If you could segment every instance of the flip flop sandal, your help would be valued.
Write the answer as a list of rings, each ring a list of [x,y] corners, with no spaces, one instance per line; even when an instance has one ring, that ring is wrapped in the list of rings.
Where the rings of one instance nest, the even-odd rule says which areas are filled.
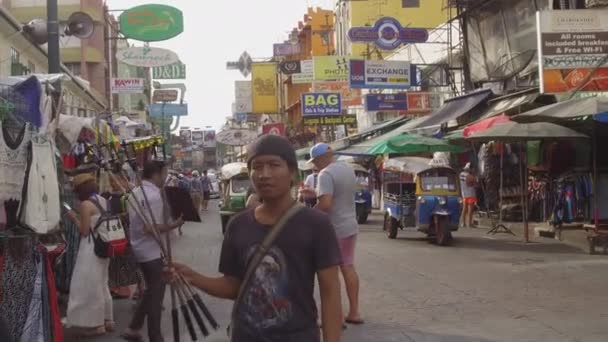
[[[345,322],[349,324],[356,325],[360,325],[364,324],[364,320],[361,319],[357,320],[350,319],[346,319]]]
[[[144,342],[144,340],[142,336],[138,334],[134,334],[124,333],[119,336],[123,339],[130,342]]]
[[[105,335],[107,332],[104,326],[100,326],[100,327],[82,330],[79,334],[80,336],[85,337],[97,337]]]

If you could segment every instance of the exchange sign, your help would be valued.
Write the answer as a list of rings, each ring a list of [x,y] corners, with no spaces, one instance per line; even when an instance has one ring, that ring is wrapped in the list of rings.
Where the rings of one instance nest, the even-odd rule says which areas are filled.
[[[186,79],[186,65],[180,61],[179,62],[169,65],[158,67],[153,68],[153,79]]]
[[[411,87],[411,66],[409,62],[405,61],[383,61],[361,60],[350,60],[350,84],[351,88],[369,88],[392,89],[405,89]]]
[[[127,37],[132,39],[149,42],[166,40],[174,37],[182,33],[184,29],[183,14],[179,9],[170,6],[155,4],[148,4],[135,7],[123,12],[119,18],[121,33]]]
[[[301,99],[303,116],[318,115],[340,115],[342,110],[341,105],[341,95],[338,93],[303,93]]]

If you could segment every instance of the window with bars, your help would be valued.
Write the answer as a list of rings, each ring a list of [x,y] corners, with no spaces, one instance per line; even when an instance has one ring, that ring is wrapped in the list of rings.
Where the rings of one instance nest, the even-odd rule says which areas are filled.
[[[402,0],[402,8],[419,8],[420,6],[420,0]]]
[[[15,48],[11,47],[11,62],[14,63],[19,63],[20,61],[20,54]]]

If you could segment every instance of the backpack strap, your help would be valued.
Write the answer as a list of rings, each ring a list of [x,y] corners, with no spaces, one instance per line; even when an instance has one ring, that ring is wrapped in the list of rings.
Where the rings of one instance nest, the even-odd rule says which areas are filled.
[[[100,216],[92,230],[92,232],[97,230],[101,224],[105,215],[109,212],[104,208],[96,197],[92,197],[88,199],[91,202],[95,205],[100,212]]]

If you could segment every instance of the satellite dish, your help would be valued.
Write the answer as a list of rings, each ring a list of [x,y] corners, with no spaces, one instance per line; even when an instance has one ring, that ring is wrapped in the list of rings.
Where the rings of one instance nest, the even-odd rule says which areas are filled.
[[[47,21],[43,19],[34,19],[23,26],[23,32],[27,33],[31,40],[36,44],[41,45],[47,43],[48,41]]]
[[[65,26],[64,33],[67,36],[74,36],[81,39],[86,39],[90,37],[94,32],[95,26],[92,18],[87,14],[83,12],[75,12],[70,15]]]

